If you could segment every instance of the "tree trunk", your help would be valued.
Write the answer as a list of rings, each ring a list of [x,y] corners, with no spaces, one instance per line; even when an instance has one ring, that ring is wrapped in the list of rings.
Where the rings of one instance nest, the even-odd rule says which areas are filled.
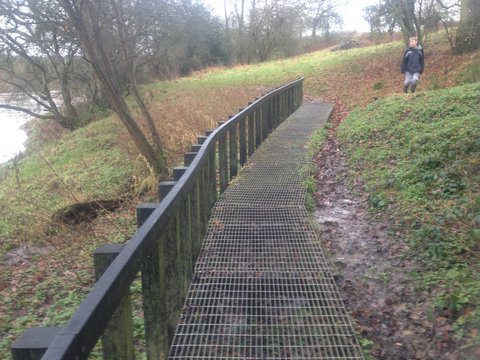
[[[77,31],[81,45],[85,54],[92,65],[97,76],[102,85],[108,99],[112,107],[132,138],[138,150],[146,159],[154,171],[158,175],[165,175],[165,169],[154,150],[131,115],[127,105],[122,95],[109,58],[105,49],[106,45],[103,38],[97,12],[93,7],[91,2],[87,0],[80,4],[73,0],[61,0],[65,10]]]
[[[480,0],[461,0],[461,7],[460,24],[457,33],[455,48],[456,53],[460,54],[472,51],[480,48]]]
[[[64,117],[67,124],[67,126],[70,130],[74,130],[78,125],[78,116],[74,106],[73,105],[71,93],[70,89],[70,85],[65,75],[61,82],[61,91],[62,95],[63,105],[65,109],[65,113]]]
[[[153,142],[154,151],[161,157],[163,154],[163,148],[156,128],[152,117],[148,109],[139,92],[136,79],[136,70],[137,70],[134,51],[135,44],[128,41],[124,27],[123,12],[121,6],[118,6],[116,0],[111,0],[111,5],[114,12],[119,34],[122,41],[122,52],[127,70],[130,90],[135,99],[146,122]],[[167,173],[168,169],[164,166],[163,161],[161,161],[162,173]]]
[[[229,35],[229,23],[228,19],[227,4],[227,0],[224,0],[224,13],[225,27],[225,31],[228,39]]]

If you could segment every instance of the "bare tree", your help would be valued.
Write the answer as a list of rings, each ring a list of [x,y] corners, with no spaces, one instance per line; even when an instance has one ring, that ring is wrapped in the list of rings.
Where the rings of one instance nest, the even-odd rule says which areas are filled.
[[[451,31],[452,27],[457,25],[459,20],[460,8],[460,4],[459,0],[436,0],[439,6],[439,20],[445,30],[447,38],[451,47],[452,51],[455,51],[455,32]]]
[[[386,30],[392,33],[395,28],[399,28],[403,34],[405,44],[408,45],[408,39],[412,36],[417,36],[421,44],[424,40],[429,30],[435,29],[444,21],[446,15],[441,6],[439,0],[381,0],[378,4],[366,8],[365,18],[369,21],[372,32]]]
[[[311,29],[311,34],[312,38],[317,37],[317,32],[320,30],[325,33],[327,37],[333,25],[337,24],[341,25],[341,18],[336,10],[339,5],[343,4],[343,2],[338,0],[312,0],[306,2],[305,7],[305,11],[308,23],[308,25]]]
[[[72,86],[79,86],[80,81],[77,70],[79,61],[78,54],[78,46],[73,36],[65,26],[65,22],[58,10],[53,8],[51,3],[47,1],[19,0],[5,0],[0,3],[0,49],[1,54],[0,67],[2,76],[0,80],[16,94],[34,103],[38,111],[24,106],[8,104],[0,104],[0,108],[6,108],[24,112],[31,116],[42,119],[53,119],[66,128],[73,130],[78,126],[78,119],[77,112],[73,103]],[[56,94],[58,90],[60,101],[56,101]],[[60,107],[56,102],[62,103]]]
[[[133,117],[122,94],[118,74],[115,72],[111,62],[111,54],[106,50],[110,48],[108,41],[112,42],[111,31],[116,28],[119,24],[114,24],[112,20],[107,17],[102,2],[87,0],[80,1],[70,0],[59,0],[60,4],[67,14],[72,26],[76,31],[83,51],[86,58],[91,63],[98,78],[112,107],[126,128],[141,154],[145,157],[154,170],[156,174],[166,174],[168,170],[163,160],[162,155],[156,152],[143,133],[141,129]],[[104,23],[110,20],[111,25],[117,25],[112,29]],[[128,56],[129,56],[129,50],[123,49],[119,50]],[[121,46],[128,46],[125,42],[121,40]],[[102,24],[101,20],[106,20]]]
[[[283,53],[286,55],[293,55],[293,48],[297,42],[300,31],[302,17],[300,15],[304,4],[293,4],[278,2],[272,2],[270,3],[265,3],[262,8],[255,8],[255,17],[249,21],[250,31],[249,31],[251,46],[255,55],[262,61],[272,58],[273,54]]]
[[[382,33],[386,32],[392,35],[397,25],[396,20],[392,15],[388,9],[385,3],[380,3],[378,4],[369,6],[364,9],[364,19],[369,23],[370,27],[370,31],[372,34],[377,33]]]
[[[125,31],[125,23],[134,24],[134,20],[127,21],[123,11],[123,7],[115,0],[110,0],[120,41],[120,50],[124,60],[127,73],[129,88],[147,124],[153,143],[153,148],[156,153],[160,154],[164,152],[161,142],[152,117],[144,101],[139,92],[136,77],[138,57],[136,53],[136,38],[135,27],[130,27],[131,32]]]
[[[472,51],[480,48],[480,0],[461,0],[460,24],[457,32],[457,36],[455,46],[456,53],[463,53]]]

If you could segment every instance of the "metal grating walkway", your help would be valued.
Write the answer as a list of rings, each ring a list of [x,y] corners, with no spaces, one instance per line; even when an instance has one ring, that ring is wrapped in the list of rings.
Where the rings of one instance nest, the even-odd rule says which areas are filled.
[[[170,351],[169,359],[363,359],[344,306],[320,248],[317,237],[304,205],[306,190],[303,184],[309,175],[311,162],[306,151],[306,145],[313,131],[323,126],[331,111],[331,106],[323,104],[308,104],[303,106],[281,125],[254,154],[233,183],[229,186],[215,206],[200,255],[195,266],[195,273]]]

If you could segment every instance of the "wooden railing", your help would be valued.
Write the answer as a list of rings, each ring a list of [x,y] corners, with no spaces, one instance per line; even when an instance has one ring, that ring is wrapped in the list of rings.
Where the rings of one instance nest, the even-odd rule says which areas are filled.
[[[13,360],[31,360],[86,359],[101,337],[104,359],[133,359],[134,347],[130,287],[140,272],[141,278],[146,352],[149,359],[165,359],[192,276],[194,262],[199,253],[211,211],[218,197],[226,188],[231,180],[268,134],[300,106],[303,98],[303,77],[274,90],[257,99],[226,122],[221,122],[216,130],[207,132],[205,136],[198,137],[198,144],[185,154],[184,167],[174,168],[172,181],[159,183],[160,203],[140,205],[137,209],[138,231],[125,245],[109,244],[101,247],[94,253],[94,262],[98,281],[68,323],[62,327],[44,327],[27,329],[11,348]]]

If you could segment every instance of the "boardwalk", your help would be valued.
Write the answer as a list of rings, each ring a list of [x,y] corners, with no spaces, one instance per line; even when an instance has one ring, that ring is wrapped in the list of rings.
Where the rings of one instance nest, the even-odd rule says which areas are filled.
[[[323,104],[306,104],[286,120],[252,156],[237,178],[224,193],[214,208],[203,246],[195,267],[195,274],[170,351],[170,359],[363,359],[344,306],[319,246],[319,242],[304,205],[306,190],[304,184],[309,174],[311,160],[306,150],[306,145],[312,133],[323,125],[331,112],[331,106]]]

